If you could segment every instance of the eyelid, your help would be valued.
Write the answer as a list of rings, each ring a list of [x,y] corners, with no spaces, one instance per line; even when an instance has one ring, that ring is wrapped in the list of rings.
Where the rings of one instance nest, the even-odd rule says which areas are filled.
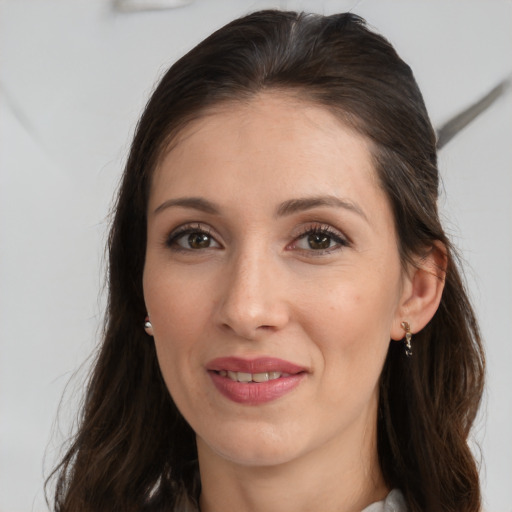
[[[212,230],[209,225],[198,222],[192,222],[183,224],[175,228],[168,234],[164,237],[164,245],[169,248],[176,251],[195,252],[201,251],[198,249],[190,249],[180,246],[175,243],[178,239],[188,234],[197,233],[203,233],[210,237],[217,245],[217,247],[208,247],[201,250],[214,249],[222,248],[222,244],[218,240],[216,236],[212,234]]]
[[[295,235],[293,241],[286,247],[288,248],[306,253],[310,253],[313,256],[319,256],[331,253],[340,250],[340,249],[352,246],[351,240],[341,231],[331,225],[320,222],[313,222],[301,227],[300,231]],[[305,249],[294,247],[301,239],[308,235],[317,234],[325,234],[335,241],[338,245],[323,250]]]
[[[340,230],[329,224],[318,221],[312,221],[299,227],[293,235],[293,240],[286,247],[287,250],[293,250],[308,253],[313,256],[319,256],[337,251],[343,248],[352,246],[352,241]],[[208,224],[204,224],[200,222],[189,222],[178,226],[165,236],[164,241],[164,245],[169,248],[176,251],[191,252],[199,252],[205,250],[223,248],[218,236],[212,233],[212,228]],[[216,246],[199,249],[186,248],[176,243],[178,239],[191,233],[204,233],[213,240]],[[311,234],[325,234],[335,242],[336,246],[323,249],[305,249],[296,247],[298,241]]]

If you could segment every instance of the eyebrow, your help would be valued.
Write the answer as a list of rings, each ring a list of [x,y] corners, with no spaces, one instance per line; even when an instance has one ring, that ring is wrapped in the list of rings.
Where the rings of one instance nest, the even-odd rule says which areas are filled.
[[[341,199],[335,196],[321,196],[292,199],[284,202],[277,208],[276,216],[287,216],[299,212],[321,207],[334,207],[346,209],[357,214],[367,221],[369,220],[360,206],[346,199]]]
[[[357,214],[367,221],[369,220],[363,210],[356,204],[346,199],[341,199],[335,196],[320,196],[292,199],[286,201],[280,204],[277,209],[275,215],[277,217],[288,216],[300,212],[320,207],[331,207],[342,208]],[[197,197],[184,197],[182,198],[170,199],[164,202],[153,211],[155,215],[166,209],[173,207],[180,207],[198,210],[209,214],[216,215],[220,215],[220,209],[213,203],[203,198]]]
[[[197,197],[184,197],[182,198],[170,199],[164,202],[160,205],[154,210],[154,214],[157,214],[162,211],[168,208],[173,207],[180,207],[184,208],[195,209],[209,214],[218,215],[220,212],[218,208],[211,202],[205,199]]]

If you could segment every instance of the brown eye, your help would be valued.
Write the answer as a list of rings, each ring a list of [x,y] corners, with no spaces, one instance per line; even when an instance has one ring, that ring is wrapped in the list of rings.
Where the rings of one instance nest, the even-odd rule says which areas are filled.
[[[188,237],[188,244],[190,248],[195,249],[202,249],[210,247],[211,243],[211,237],[204,233],[191,233]]]
[[[181,250],[196,251],[215,248],[216,249],[222,247],[207,230],[200,227],[193,227],[178,230],[177,232],[172,233],[166,241],[166,245],[172,249]]]
[[[348,242],[340,232],[329,226],[318,226],[309,229],[296,239],[289,247],[292,249],[299,250],[303,252],[308,252],[312,255],[318,256],[333,252],[349,246]]]
[[[331,237],[323,233],[313,233],[308,235],[307,240],[309,247],[314,250],[321,250],[328,249],[331,244]]]

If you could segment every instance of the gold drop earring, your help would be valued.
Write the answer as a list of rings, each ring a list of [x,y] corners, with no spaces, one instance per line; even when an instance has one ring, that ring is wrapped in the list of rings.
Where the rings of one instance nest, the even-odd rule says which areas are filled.
[[[411,346],[412,335],[409,323],[405,321],[404,320],[401,324],[401,326],[405,332],[405,353],[407,357],[411,357],[412,355],[412,344]]]

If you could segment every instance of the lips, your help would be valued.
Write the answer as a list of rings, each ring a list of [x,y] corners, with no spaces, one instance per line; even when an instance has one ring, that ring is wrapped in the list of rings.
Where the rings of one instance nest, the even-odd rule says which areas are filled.
[[[291,374],[295,374],[306,371],[306,368],[282,359],[268,357],[264,357],[253,359],[246,359],[235,357],[222,357],[209,362],[206,366],[208,370],[217,371],[228,371],[249,373],[254,374],[268,372],[278,372]]]
[[[273,371],[256,373],[237,372],[231,371],[221,370],[217,373],[223,377],[227,377],[233,381],[242,382],[255,382],[259,383],[277,379],[283,377],[288,377],[291,375],[287,373]]]
[[[275,400],[283,396],[297,387],[307,373],[307,369],[285,360],[267,357],[248,360],[234,357],[216,358],[205,366],[218,391],[227,398],[235,402],[250,405],[256,405]]]

